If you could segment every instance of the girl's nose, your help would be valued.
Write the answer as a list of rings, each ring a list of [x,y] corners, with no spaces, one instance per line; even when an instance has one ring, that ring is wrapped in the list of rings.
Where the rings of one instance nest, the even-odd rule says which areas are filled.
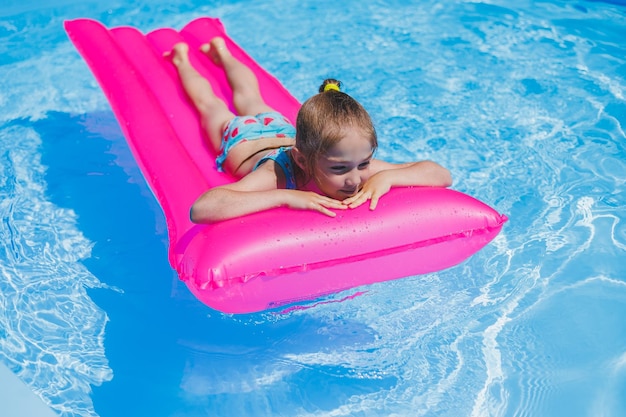
[[[346,177],[346,185],[352,186],[357,185],[360,183],[360,176],[358,170],[354,169],[350,171]]]

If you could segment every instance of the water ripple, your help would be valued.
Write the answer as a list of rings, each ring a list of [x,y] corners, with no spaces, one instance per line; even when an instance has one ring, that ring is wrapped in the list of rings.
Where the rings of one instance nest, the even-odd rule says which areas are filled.
[[[46,200],[44,176],[45,168],[40,164],[39,137],[30,129],[6,125],[0,133],[0,162],[3,173],[0,208],[2,219],[0,233],[3,250],[0,260],[0,303],[2,310],[0,317],[0,357],[11,369],[52,407],[64,416],[95,416],[90,397],[91,387],[112,379],[112,372],[104,355],[103,338],[107,315],[87,296],[86,289],[100,287],[100,282],[79,262],[90,255],[92,243],[86,240],[76,228],[76,218],[72,211],[56,207]]]

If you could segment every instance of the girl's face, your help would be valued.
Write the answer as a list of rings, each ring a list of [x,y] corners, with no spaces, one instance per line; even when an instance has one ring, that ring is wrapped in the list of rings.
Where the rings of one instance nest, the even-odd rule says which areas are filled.
[[[370,163],[374,151],[369,140],[361,134],[358,129],[349,129],[344,137],[325,154],[320,157],[315,168],[315,182],[322,194],[341,201],[356,194],[370,176]]]

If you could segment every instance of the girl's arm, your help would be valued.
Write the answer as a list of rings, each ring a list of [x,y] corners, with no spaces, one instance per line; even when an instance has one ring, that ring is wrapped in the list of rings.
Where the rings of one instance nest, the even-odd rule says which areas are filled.
[[[447,187],[452,184],[451,174],[447,169],[432,161],[421,161],[412,163],[394,164],[379,160],[372,160],[370,169],[373,173],[364,185],[360,192],[342,202],[350,208],[354,208],[359,206],[370,199],[370,209],[374,211],[380,197],[388,192],[392,187],[407,186],[418,186]]]
[[[336,215],[331,209],[343,209],[348,208],[341,202],[312,192],[279,188],[279,184],[285,180],[279,177],[280,168],[276,169],[274,161],[267,161],[261,167],[234,183],[216,187],[207,191],[198,198],[191,208],[190,216],[193,223],[210,223],[229,219],[278,207],[287,207],[305,210],[313,210],[332,217]]]

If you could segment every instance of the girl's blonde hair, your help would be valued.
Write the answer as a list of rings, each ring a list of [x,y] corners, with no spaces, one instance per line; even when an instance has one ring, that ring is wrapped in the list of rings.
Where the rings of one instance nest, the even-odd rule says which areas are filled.
[[[319,93],[306,100],[299,111],[296,121],[296,146],[305,159],[306,169],[305,175],[308,179],[312,178],[319,158],[342,139],[346,129],[358,129],[369,140],[373,150],[377,148],[377,135],[370,116],[360,103],[347,94],[340,90],[341,82],[334,79],[326,79],[319,88]]]

